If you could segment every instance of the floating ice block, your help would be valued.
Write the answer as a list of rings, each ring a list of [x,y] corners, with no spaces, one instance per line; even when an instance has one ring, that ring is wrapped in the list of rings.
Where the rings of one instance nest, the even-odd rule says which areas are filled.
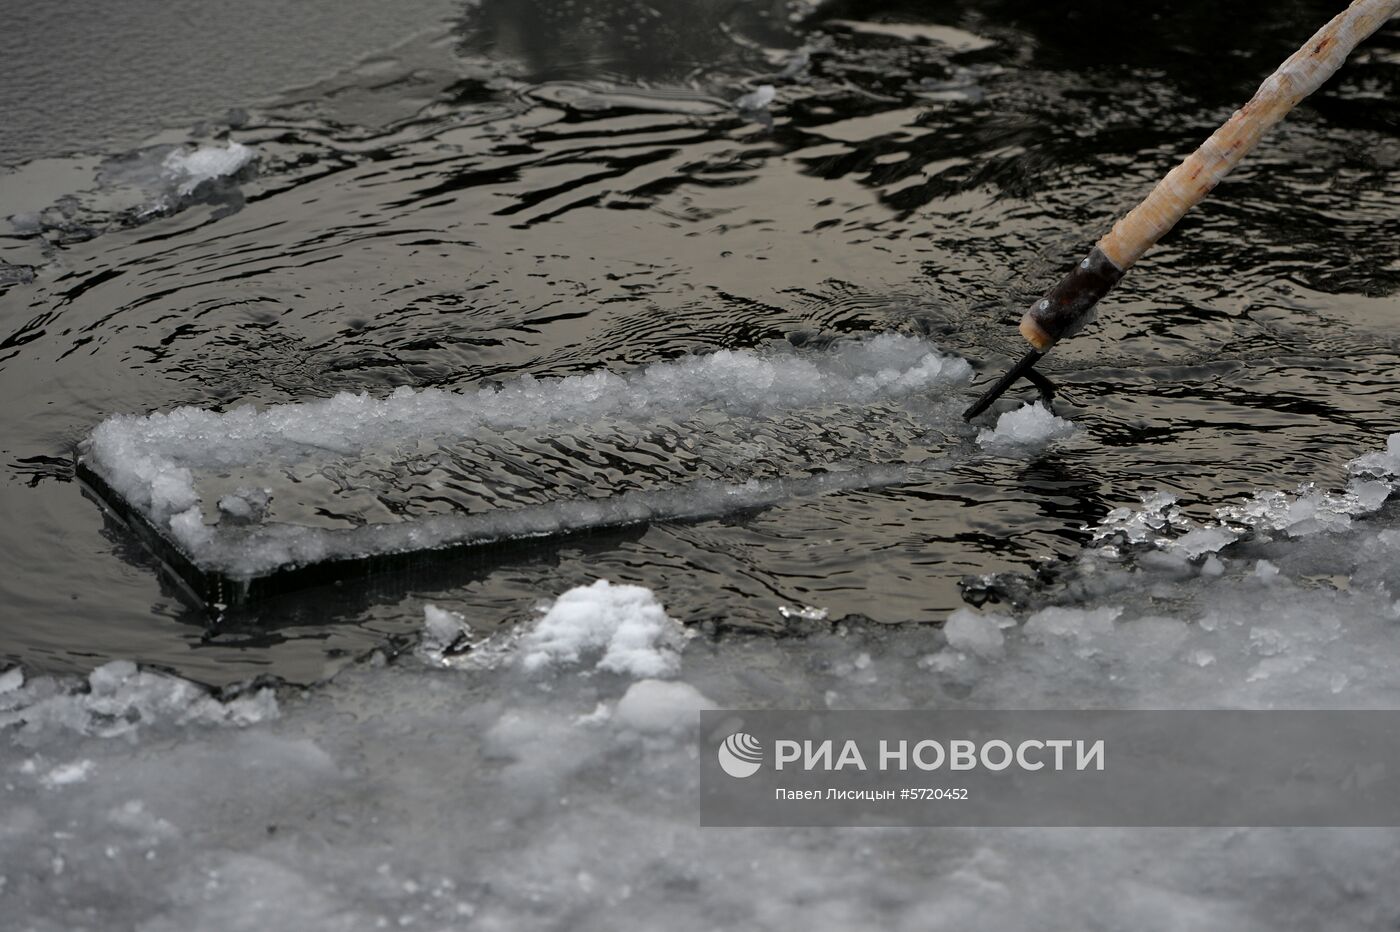
[[[897,481],[903,467],[935,458],[955,420],[938,401],[970,378],[969,365],[914,337],[887,334],[838,344],[823,350],[725,351],[661,362],[623,374],[602,371],[556,379],[522,378],[509,384],[456,391],[399,388],[384,396],[345,393],[323,400],[220,412],[190,407],[145,416],[117,415],[102,422],[87,440],[80,464],[81,477],[208,603],[234,604],[263,593],[349,575],[348,561],[369,561],[371,569],[395,556],[671,518],[712,515],[804,494]]]

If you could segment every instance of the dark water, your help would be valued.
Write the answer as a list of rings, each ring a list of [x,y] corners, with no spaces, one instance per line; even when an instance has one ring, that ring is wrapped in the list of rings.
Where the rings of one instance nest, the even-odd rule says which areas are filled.
[[[228,135],[260,152],[256,175],[235,185],[202,189],[164,216],[138,217],[156,153],[113,149],[26,165],[0,179],[0,214],[23,214],[0,239],[0,503],[0,655],[48,670],[82,669],[115,656],[162,664],[215,683],[266,671],[306,682],[351,655],[418,629],[424,599],[460,609],[476,625],[517,622],[537,601],[598,576],[652,586],[677,618],[781,631],[780,605],[808,604],[888,622],[941,620],[960,600],[958,580],[1075,552],[1089,524],[1142,489],[1169,488],[1204,510],[1255,488],[1338,482],[1341,464],[1400,429],[1400,27],[1390,25],[1124,281],[1093,326],[1045,361],[1081,434],[1032,462],[986,458],[930,482],[828,495],[706,521],[656,525],[300,593],[214,626],[163,582],[141,547],[105,521],[70,478],[73,446],[108,413],[314,398],[347,389],[475,385],[483,380],[631,367],[693,351],[888,330],[924,333],[990,373],[1023,349],[1014,328],[1023,307],[1335,9],[1335,3],[1161,3],[1142,13],[1105,3],[727,3],[675,0],[550,3],[482,0],[440,25],[426,10],[374,55],[273,97],[254,82],[226,101],[199,91],[131,118],[178,128],[189,106],[208,107],[205,126],[159,135],[162,144]],[[55,156],[85,144],[34,131],[3,151]],[[769,114],[739,113],[728,103],[763,82],[778,88]],[[246,39],[280,49],[274,17]],[[71,41],[30,23],[27,46]]]

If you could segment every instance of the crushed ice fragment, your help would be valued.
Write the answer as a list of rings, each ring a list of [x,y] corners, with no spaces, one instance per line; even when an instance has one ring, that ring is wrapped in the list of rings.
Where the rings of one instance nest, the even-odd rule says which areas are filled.
[[[978,444],[993,452],[1008,452],[1037,448],[1056,440],[1070,437],[1076,430],[1074,424],[1068,420],[1055,415],[1040,403],[1028,403],[1020,408],[1003,414],[998,419],[994,428],[980,430],[976,438]]]
[[[1247,501],[1215,508],[1213,522],[1201,525],[1182,516],[1171,493],[1159,492],[1143,495],[1141,509],[1115,508],[1092,530],[1095,543],[1116,539],[1132,545],[1144,545],[1191,559],[1220,551],[1245,535],[1282,532],[1293,538],[1322,533],[1337,534],[1351,528],[1354,518],[1376,512],[1387,500],[1394,488],[1390,481],[1366,477],[1385,474],[1386,463],[1373,458],[1381,454],[1369,454],[1353,461],[1349,468],[1353,474],[1344,492],[1319,491],[1313,483],[1305,483],[1291,493],[1276,490],[1256,491]],[[1224,565],[1207,561],[1204,573],[1217,576]],[[1357,463],[1372,464],[1358,469]]]
[[[1193,558],[1210,553],[1214,553],[1238,539],[1238,533],[1228,528],[1216,526],[1198,528],[1191,530],[1181,537],[1171,542],[1171,549],[1178,551],[1188,558]]]
[[[1187,523],[1176,507],[1176,497],[1169,493],[1159,491],[1140,495],[1142,507],[1138,509],[1123,507],[1112,509],[1094,530],[1093,539],[1096,543],[1116,536],[1129,544],[1143,544],[1167,541],[1163,535],[1173,528],[1182,527]]]
[[[1322,532],[1333,533],[1345,530],[1351,526],[1353,517],[1369,514],[1381,506],[1389,495],[1390,487],[1378,488],[1374,483],[1353,481],[1346,492],[1340,493],[1318,491],[1312,483],[1303,484],[1292,494],[1279,491],[1259,491],[1245,502],[1216,509],[1215,516],[1221,522],[1251,527],[1264,531],[1281,531],[1294,538]]]
[[[965,608],[953,612],[944,624],[943,631],[949,646],[954,649],[984,657],[993,657],[1002,653],[1005,639],[998,616],[981,614]]]
[[[418,650],[420,656],[436,664],[446,664],[450,656],[461,651],[470,633],[470,629],[463,616],[459,613],[428,604],[424,608],[424,627]]]
[[[201,184],[235,175],[252,162],[256,154],[252,148],[231,140],[226,146],[214,145],[203,145],[191,149],[178,148],[170,152],[163,161],[163,168],[168,177],[176,184],[178,193],[182,196],[190,196]]]
[[[1351,461],[1347,466],[1352,475],[1379,477],[1393,477],[1400,478],[1400,433],[1393,433],[1388,438],[1386,451],[1368,453]]]
[[[445,650],[461,637],[469,633],[470,629],[462,615],[458,612],[442,609],[428,603],[424,608],[425,623],[424,632],[424,642],[437,649]]]
[[[474,639],[472,628],[461,613],[426,604],[424,608],[424,624],[415,652],[416,656],[431,666],[456,669],[490,669],[504,662],[513,655],[518,637],[515,631],[498,632],[485,637]],[[383,664],[382,654],[371,660]]]
[[[1354,478],[1347,483],[1347,495],[1354,500],[1358,514],[1368,514],[1377,510],[1386,502],[1394,488],[1390,483],[1383,481]]]
[[[757,111],[767,108],[776,97],[776,90],[774,86],[769,84],[762,84],[752,91],[743,95],[736,100],[734,106],[741,111]]]

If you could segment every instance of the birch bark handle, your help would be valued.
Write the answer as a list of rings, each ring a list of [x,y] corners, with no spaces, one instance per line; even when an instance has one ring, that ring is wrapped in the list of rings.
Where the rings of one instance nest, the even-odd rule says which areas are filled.
[[[1252,98],[1185,160],[1169,172],[1137,207],[1121,218],[1077,267],[1027,311],[1020,324],[1020,333],[1039,351],[1045,351],[1057,341],[1079,329],[1089,311],[1128,269],[1217,185],[1298,102],[1315,91],[1339,69],[1354,48],[1400,10],[1400,0],[1357,0],[1335,17],[1266,79]]]

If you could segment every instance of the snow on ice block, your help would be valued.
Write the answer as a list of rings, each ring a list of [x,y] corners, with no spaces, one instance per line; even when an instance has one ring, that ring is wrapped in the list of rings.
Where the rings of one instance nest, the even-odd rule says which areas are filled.
[[[102,422],[86,441],[78,470],[89,487],[208,604],[232,605],[282,590],[338,579],[350,573],[392,568],[400,557],[671,518],[698,517],[769,504],[793,496],[900,481],[911,465],[932,461],[958,423],[949,406],[938,402],[969,380],[969,365],[915,337],[887,334],[837,344],[825,350],[724,351],[653,364],[624,374],[602,371],[556,379],[521,378],[509,384],[453,391],[400,388],[382,397],[361,393],[257,409],[250,405],[222,412],[190,407],[145,416],[117,415]]]

